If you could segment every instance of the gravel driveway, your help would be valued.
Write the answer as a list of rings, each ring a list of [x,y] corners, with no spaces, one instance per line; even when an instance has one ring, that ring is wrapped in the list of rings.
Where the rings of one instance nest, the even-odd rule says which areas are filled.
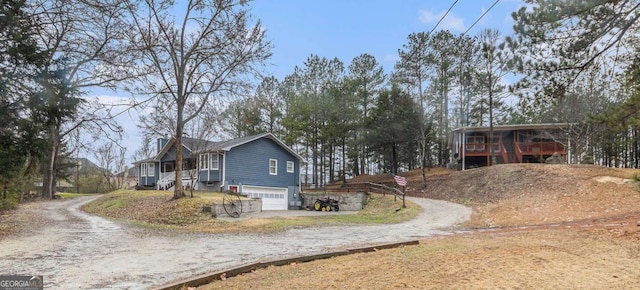
[[[471,209],[464,206],[442,201],[414,198],[410,199],[424,208],[423,212],[413,221],[392,225],[344,226],[324,227],[320,230],[312,228],[304,229],[291,229],[284,232],[272,234],[190,234],[175,232],[162,232],[134,227],[84,213],[79,207],[97,197],[84,197],[62,201],[43,202],[33,210],[46,215],[55,221],[50,227],[16,236],[0,241],[0,275],[14,274],[19,275],[44,275],[45,289],[144,289],[207,272],[254,262],[272,260],[277,258],[321,253],[329,250],[394,242],[399,242],[452,233],[452,226],[470,218]]]

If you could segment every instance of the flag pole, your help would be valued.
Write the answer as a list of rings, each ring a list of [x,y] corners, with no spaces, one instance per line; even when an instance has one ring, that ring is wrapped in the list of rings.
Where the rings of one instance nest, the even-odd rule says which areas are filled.
[[[401,207],[406,208],[406,204],[405,202],[406,198],[405,191],[406,186],[404,186],[402,187],[403,201],[403,206]]]

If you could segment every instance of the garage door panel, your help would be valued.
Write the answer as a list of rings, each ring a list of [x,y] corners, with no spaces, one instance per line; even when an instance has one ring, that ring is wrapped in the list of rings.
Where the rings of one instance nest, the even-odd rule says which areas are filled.
[[[288,192],[287,188],[258,187],[256,186],[243,186],[242,191],[244,195],[245,193],[248,197],[255,198],[261,198],[262,202],[262,210],[287,210],[287,196]]]

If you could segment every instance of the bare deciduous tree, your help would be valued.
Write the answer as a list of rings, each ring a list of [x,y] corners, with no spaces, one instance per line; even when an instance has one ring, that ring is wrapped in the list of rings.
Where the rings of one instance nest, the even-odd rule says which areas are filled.
[[[124,17],[125,7],[121,1],[111,0],[81,1],[57,1],[35,0],[28,2],[29,11],[33,16],[36,28],[37,44],[49,53],[42,70],[36,79],[40,88],[32,100],[34,117],[45,124],[44,128],[49,143],[45,160],[42,196],[48,198],[52,197],[55,181],[56,161],[63,140],[71,132],[83,126],[89,126],[101,132],[120,132],[121,128],[110,119],[109,112],[103,105],[94,102],[81,100],[80,95],[90,88],[97,87],[105,87],[114,88],[117,83],[130,77],[130,72],[126,68],[130,62],[126,47],[127,43],[122,33],[125,27]]]
[[[185,125],[195,119],[213,101],[247,88],[246,78],[251,76],[256,72],[255,65],[262,64],[270,55],[270,45],[265,39],[265,32],[259,21],[253,22],[243,0],[189,1],[180,5],[172,1],[145,0],[138,2],[129,1],[129,12],[133,25],[130,30],[132,43],[140,44],[138,48],[142,56],[138,64],[151,73],[144,78],[141,92],[153,98],[166,100],[167,110],[172,110],[172,134],[176,141],[176,168],[174,198],[181,198],[185,196],[182,184],[183,158],[182,139]]]
[[[116,176],[116,173],[124,172],[125,168],[125,154],[126,150],[120,146],[115,142],[107,142],[97,147],[97,148],[93,154],[101,168],[100,173],[104,178],[110,191],[112,191],[121,187],[124,180],[124,174],[122,177]]]

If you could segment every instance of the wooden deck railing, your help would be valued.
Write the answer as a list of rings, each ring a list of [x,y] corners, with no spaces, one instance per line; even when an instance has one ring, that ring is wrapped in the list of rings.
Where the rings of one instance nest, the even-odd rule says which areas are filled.
[[[528,155],[551,154],[555,152],[566,153],[563,145],[557,142],[516,142],[514,145],[514,150],[521,163],[522,155]],[[489,143],[472,143],[464,145],[466,156],[488,156],[490,153],[488,149],[489,147]],[[502,142],[493,144],[495,153],[502,154],[504,147]],[[464,147],[460,146],[461,151]]]
[[[516,144],[525,155],[551,154],[555,152],[564,153],[565,149],[563,145],[557,142],[521,142]]]

